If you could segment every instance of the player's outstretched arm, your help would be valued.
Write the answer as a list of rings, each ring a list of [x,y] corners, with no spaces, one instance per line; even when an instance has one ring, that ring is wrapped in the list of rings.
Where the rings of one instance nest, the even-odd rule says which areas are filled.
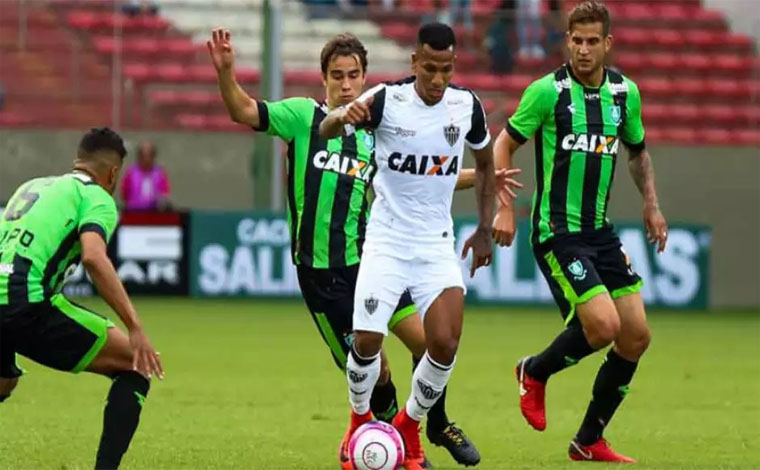
[[[133,369],[149,378],[154,373],[161,379],[164,374],[159,357],[142,328],[140,320],[119,278],[113,265],[107,255],[105,242],[101,235],[93,231],[86,231],[80,235],[80,241],[82,248],[82,262],[101,296],[118,315],[129,331],[129,337],[134,356]]]
[[[346,106],[340,107],[333,110],[324,118],[320,124],[319,131],[320,136],[325,139],[331,139],[340,136],[346,135],[346,125],[357,127],[371,120],[371,116],[370,107],[374,101],[374,96],[370,96],[366,101],[356,100]]]
[[[462,254],[463,259],[467,256],[468,251],[472,248],[473,254],[470,272],[471,278],[479,267],[491,265],[493,250],[491,238],[492,232],[492,221],[494,205],[495,187],[494,165],[492,144],[490,142],[485,147],[472,151],[476,162],[475,171],[475,184],[478,219],[478,225],[476,231],[465,241]]]
[[[230,42],[231,34],[227,29],[213,29],[211,39],[206,42],[212,62],[217,72],[219,90],[230,117],[235,122],[255,127],[259,125],[258,103],[246,93],[236,81],[234,63],[234,51]]]
[[[513,197],[517,197],[512,188],[522,188],[524,185],[511,177],[521,173],[521,169],[501,169],[497,168],[495,171],[497,196],[502,190]],[[456,183],[455,190],[469,189],[475,186],[476,174],[474,169],[469,168],[467,169],[462,169],[459,174]]]
[[[493,240],[500,246],[511,246],[516,233],[515,212],[513,201],[514,194],[511,195],[497,186],[497,212],[494,218],[493,225]],[[493,157],[495,166],[498,171],[502,169],[512,169],[514,152],[522,145],[512,137],[506,130],[502,130],[498,136],[494,145]]]
[[[667,241],[667,223],[659,208],[659,204],[655,186],[653,165],[649,154],[645,147],[644,149],[633,149],[629,150],[629,171],[637,187],[643,198],[643,218],[648,240],[652,243],[657,243],[657,248],[658,254],[665,249]]]

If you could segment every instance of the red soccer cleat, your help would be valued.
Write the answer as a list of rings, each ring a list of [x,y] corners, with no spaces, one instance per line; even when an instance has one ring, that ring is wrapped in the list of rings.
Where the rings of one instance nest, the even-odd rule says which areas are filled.
[[[350,439],[355,431],[362,425],[373,420],[372,412],[368,412],[364,415],[360,415],[351,410],[350,423],[341,443],[339,449],[339,460],[342,470],[356,470],[350,461],[348,449]]]
[[[405,447],[405,458],[403,464],[404,470],[427,470],[431,468],[430,464],[425,457],[421,444],[419,435],[420,423],[408,416],[404,406],[396,415],[392,421],[392,425],[398,430],[404,441]]]
[[[546,383],[534,379],[529,376],[525,370],[526,363],[529,358],[527,357],[518,361],[515,371],[516,377],[519,384],[520,400],[520,406],[522,414],[528,423],[535,429],[539,431],[545,430],[546,426],[545,403],[545,391]]]
[[[636,463],[636,460],[618,453],[611,449],[608,443],[604,438],[601,438],[590,446],[582,446],[575,438],[571,442],[568,451],[570,459],[577,461],[595,461],[606,462],[629,463]]]

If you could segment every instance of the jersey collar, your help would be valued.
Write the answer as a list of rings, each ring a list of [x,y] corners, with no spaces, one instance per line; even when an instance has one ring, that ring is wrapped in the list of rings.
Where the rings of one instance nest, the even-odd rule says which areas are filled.
[[[589,89],[597,90],[601,88],[606,84],[608,77],[608,71],[607,66],[603,67],[603,74],[602,81],[599,87],[594,87],[588,86],[582,83],[574,74],[571,66],[569,62],[565,64],[568,75],[571,79],[584,88]]]

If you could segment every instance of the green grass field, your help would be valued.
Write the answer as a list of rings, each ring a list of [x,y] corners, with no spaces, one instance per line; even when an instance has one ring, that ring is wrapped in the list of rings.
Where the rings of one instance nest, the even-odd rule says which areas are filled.
[[[135,300],[150,335],[162,356],[167,375],[163,382],[155,381],[145,405],[140,426],[123,464],[126,469],[240,468],[261,469],[337,469],[336,450],[346,424],[348,409],[345,378],[336,369],[302,303],[285,301]],[[633,382],[631,392],[605,434],[616,449],[640,459],[636,469],[760,469],[760,315],[740,312],[704,313],[651,311],[653,342]],[[483,453],[482,469],[579,468],[567,459],[566,448],[584,413],[593,380],[603,356],[597,354],[552,379],[547,391],[548,429],[541,434],[530,429],[519,414],[517,388],[512,375],[513,364],[520,356],[540,350],[563,326],[552,309],[470,307],[467,311],[463,338],[449,393],[449,413],[468,433]],[[27,373],[10,399],[0,406],[0,469],[31,468],[62,469],[91,468],[100,433],[103,406],[109,381],[86,373],[73,377],[22,361]],[[387,342],[401,402],[405,402],[409,388],[410,359],[394,337]],[[428,453],[437,470],[458,468],[443,450],[428,446]],[[102,303],[87,301],[88,305],[105,312]]]

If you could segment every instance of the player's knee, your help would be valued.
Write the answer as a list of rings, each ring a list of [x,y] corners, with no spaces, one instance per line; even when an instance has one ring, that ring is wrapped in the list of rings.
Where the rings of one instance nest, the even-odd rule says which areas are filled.
[[[378,378],[378,384],[383,384],[387,383],[390,379],[391,373],[389,364],[387,362],[383,361],[382,363],[381,361],[381,369],[380,374]]]
[[[355,332],[353,347],[361,357],[369,358],[377,355],[380,351],[382,344],[383,335],[378,333],[362,331]]]
[[[586,333],[590,344],[598,348],[604,347],[612,343],[617,338],[620,331],[620,321],[617,315],[608,315],[596,318],[585,326]]]
[[[651,331],[649,328],[645,328],[629,338],[620,338],[624,341],[619,341],[623,346],[623,350],[624,356],[630,360],[638,360],[645,352],[648,348],[651,341]],[[619,344],[619,349],[621,349]]]
[[[429,355],[437,362],[443,364],[450,364],[456,356],[460,339],[455,337],[436,338],[432,341],[428,349]]]

